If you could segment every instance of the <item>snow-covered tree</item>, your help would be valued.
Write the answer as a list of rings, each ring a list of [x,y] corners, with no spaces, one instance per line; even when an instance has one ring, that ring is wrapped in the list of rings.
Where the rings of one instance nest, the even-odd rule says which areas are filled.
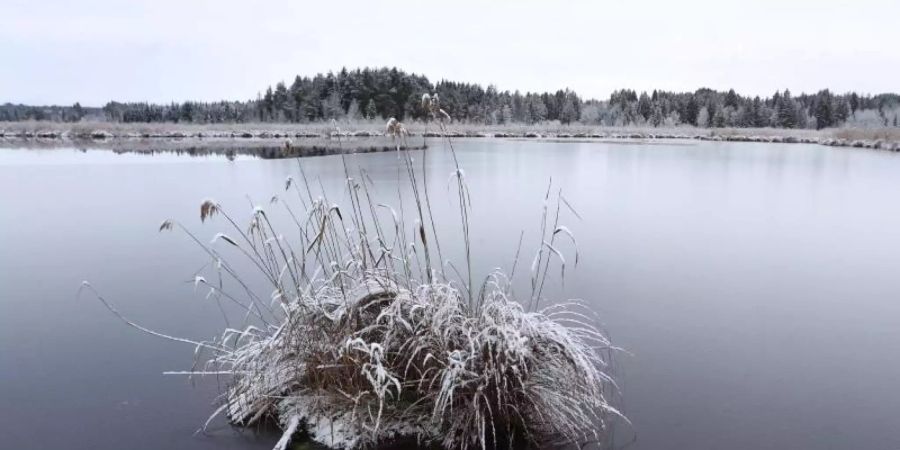
[[[347,110],[346,116],[348,120],[355,121],[362,119],[362,115],[359,104],[358,100],[355,99],[351,101]]]
[[[578,113],[575,107],[573,98],[567,98],[564,103],[561,111],[559,117],[559,119],[562,123],[567,124],[578,120]]]
[[[378,114],[376,102],[370,99],[366,106],[365,117],[370,120],[373,120],[377,118]]]
[[[709,112],[707,107],[702,107],[697,115],[696,123],[695,125],[699,127],[704,128],[709,126]]]

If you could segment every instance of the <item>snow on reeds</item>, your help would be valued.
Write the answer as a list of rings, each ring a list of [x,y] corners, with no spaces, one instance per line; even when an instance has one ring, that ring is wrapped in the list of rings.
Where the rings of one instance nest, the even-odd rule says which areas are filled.
[[[506,274],[497,270],[478,283],[472,279],[469,227],[471,197],[450,140],[445,141],[456,167],[451,176],[459,209],[466,266],[460,268],[443,259],[424,172],[400,145],[407,138],[403,124],[391,118],[386,131],[396,139],[400,181],[410,183],[413,202],[395,209],[374,199],[373,185],[363,170],[353,173],[344,159],[348,205],[339,206],[314,193],[301,165],[298,179],[287,178],[284,197],[273,197],[273,207],[283,207],[291,218],[297,238],[286,238],[277,231],[264,207],[256,207],[246,228],[237,222],[213,199],[201,203],[201,220],[224,220],[227,227],[208,244],[174,221],[164,221],[159,231],[182,229],[212,258],[210,273],[195,277],[195,287],[219,302],[229,302],[243,311],[242,325],[229,325],[215,341],[195,342],[158,333],[128,320],[101,298],[106,306],[129,324],[154,335],[195,345],[198,360],[194,370],[181,373],[231,375],[214,416],[224,414],[235,424],[247,426],[274,416],[285,432],[275,448],[285,449],[296,432],[304,430],[315,440],[335,448],[359,448],[402,438],[454,448],[536,447],[556,443],[582,443],[603,440],[611,416],[621,416],[609,401],[616,388],[607,371],[612,345],[596,327],[589,311],[576,301],[548,304],[541,294],[552,264],[566,268],[558,239],[575,239],[559,221],[559,207],[555,214],[545,198],[540,243],[531,265],[531,293],[527,298],[516,297]],[[441,128],[446,117],[436,96],[424,96],[423,104]],[[262,278],[269,287],[268,293],[251,289],[249,279]],[[228,261],[239,258],[253,270],[241,273]],[[420,154],[424,165],[428,150]]]

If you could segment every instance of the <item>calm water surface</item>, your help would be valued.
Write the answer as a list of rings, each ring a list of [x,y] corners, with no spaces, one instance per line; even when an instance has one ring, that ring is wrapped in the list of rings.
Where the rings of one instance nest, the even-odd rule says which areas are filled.
[[[900,156],[888,153],[814,146],[735,143],[612,144],[604,143],[547,143],[489,140],[458,142],[457,149],[473,194],[473,233],[477,272],[510,265],[521,230],[534,231],[550,177],[583,217],[564,219],[578,238],[581,262],[554,295],[583,298],[596,310],[615,343],[631,351],[616,360],[625,411],[635,426],[617,430],[617,440],[633,449],[899,449],[900,397]],[[190,368],[192,349],[143,335],[117,321],[92,297],[75,297],[81,281],[87,279],[129,316],[154,329],[197,339],[212,338],[222,327],[218,311],[189,282],[207,260],[182,234],[156,232],[162,220],[173,217],[205,238],[221,230],[221,223],[201,225],[197,206],[211,196],[241,218],[250,216],[250,202],[263,203],[282,190],[286,176],[297,175],[297,161],[123,154],[101,151],[0,149],[0,449],[270,449],[278,436],[270,432],[238,432],[219,422],[208,435],[193,435],[211,411],[218,384],[213,377],[191,382],[161,372]],[[438,147],[426,159],[439,227],[451,233],[458,225],[455,207],[444,196],[453,161]],[[388,204],[396,186],[397,156],[385,153],[352,157],[385,190]],[[319,178],[326,191],[339,193],[343,176],[339,156],[303,159],[306,174]]]

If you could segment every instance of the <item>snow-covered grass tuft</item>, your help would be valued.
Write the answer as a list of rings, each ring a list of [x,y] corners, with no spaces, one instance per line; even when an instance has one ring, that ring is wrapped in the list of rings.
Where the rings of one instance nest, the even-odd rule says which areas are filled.
[[[249,226],[240,226],[220,204],[208,199],[200,205],[202,221],[223,218],[229,226],[208,244],[174,221],[165,221],[160,231],[182,228],[212,259],[210,273],[194,276],[194,289],[209,290],[207,297],[242,309],[241,325],[231,324],[212,342],[195,342],[150,331],[124,318],[104,299],[103,303],[127,323],[155,335],[196,345],[198,360],[193,370],[177,373],[231,375],[215,415],[224,414],[235,424],[247,426],[274,416],[285,432],[275,449],[286,449],[293,435],[303,429],[315,440],[335,448],[360,448],[402,438],[454,449],[538,446],[603,441],[610,419],[621,415],[610,402],[616,387],[607,371],[613,345],[595,326],[589,310],[575,300],[543,306],[542,291],[552,264],[559,264],[564,277],[565,260],[556,239],[576,240],[570,230],[559,223],[559,206],[554,216],[545,199],[540,242],[530,273],[532,292],[526,298],[517,298],[505,273],[497,270],[473,286],[469,240],[470,194],[458,163],[450,182],[456,184],[466,262],[463,275],[454,268],[455,277],[447,276],[441,268],[455,266],[443,260],[424,175],[400,144],[406,138],[403,125],[392,119],[387,128],[397,140],[401,179],[411,183],[414,205],[399,205],[399,211],[374,199],[370,178],[362,171],[352,176],[345,160],[347,208],[329,203],[324,193],[314,195],[300,165],[299,178],[285,181],[286,196],[296,197],[300,206],[291,206],[286,198],[273,198],[272,204],[285,207],[297,229],[294,238],[286,238],[276,230],[263,207],[253,208]],[[423,104],[442,128],[445,117],[436,95],[423,97]],[[244,260],[253,273],[239,272],[226,255]],[[270,292],[255,292],[249,278],[265,280]],[[388,221],[376,212],[390,210]]]

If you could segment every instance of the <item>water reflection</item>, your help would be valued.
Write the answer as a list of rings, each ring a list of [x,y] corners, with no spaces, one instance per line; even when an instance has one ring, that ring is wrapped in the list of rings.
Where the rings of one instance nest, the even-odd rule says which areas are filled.
[[[478,274],[512,263],[521,230],[526,230],[524,252],[540,215],[541,200],[551,177],[582,218],[567,223],[578,239],[581,261],[565,284],[554,289],[554,296],[584,298],[596,311],[615,343],[631,351],[615,362],[625,408],[638,437],[629,449],[900,448],[895,422],[900,400],[895,392],[900,373],[900,288],[900,214],[895,197],[900,190],[900,154],[801,145],[702,142],[687,146],[459,140],[457,150],[473,195],[473,243]],[[139,149],[121,154],[87,147],[85,154],[76,149],[0,150],[0,414],[2,448],[192,449],[271,448],[276,438],[270,434],[238,433],[220,423],[210,436],[192,435],[210,413],[218,388],[215,378],[189,382],[160,373],[189,367],[193,350],[161,342],[122,326],[99,306],[73,297],[81,281],[87,278],[124,311],[148,326],[191,338],[208,338],[221,329],[218,309],[193,291],[190,278],[207,260],[182,236],[157,233],[160,221],[175,217],[204,239],[221,229],[198,221],[197,206],[209,195],[239,216],[249,215],[248,198],[260,203],[283,190],[286,176],[296,176],[297,159],[266,160],[235,150],[233,163],[223,163],[229,151],[173,149],[144,157]],[[397,158],[389,152],[353,156],[378,186],[386,204],[396,198]],[[303,158],[304,169],[328,192],[342,192],[345,180],[339,157]],[[436,145],[425,162],[434,196],[444,192],[454,162]],[[441,198],[434,203],[439,231],[453,238],[458,222],[455,205]],[[629,429],[617,430],[616,441],[623,446],[635,439]],[[337,194],[329,202],[347,203]]]

